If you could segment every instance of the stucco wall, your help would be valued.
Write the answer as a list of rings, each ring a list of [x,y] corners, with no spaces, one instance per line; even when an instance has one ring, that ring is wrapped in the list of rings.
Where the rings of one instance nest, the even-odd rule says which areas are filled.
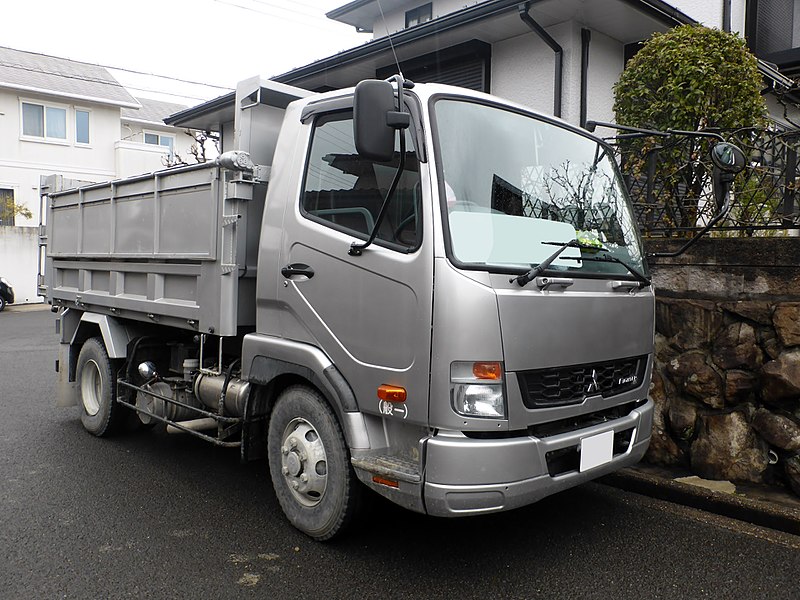
[[[43,298],[37,297],[38,249],[38,227],[0,227],[0,275],[10,282],[15,292],[15,303],[19,304],[41,302]]]
[[[492,93],[499,96],[521,103],[548,114],[553,114],[554,53],[538,36],[532,32],[495,43],[492,50]],[[590,45],[588,78],[587,119],[610,120],[613,116],[613,96],[612,87],[622,70],[623,62],[623,47],[621,43],[593,30]],[[579,124],[580,114],[581,44],[581,23],[570,21],[547,28],[547,32],[563,47],[562,118],[574,124]]]
[[[15,203],[24,205],[34,214],[30,221],[18,216],[16,225],[29,226],[39,225],[39,202],[38,189],[40,176],[58,173],[70,178],[92,181],[103,181],[114,177],[114,143],[119,137],[119,108],[55,100],[44,96],[5,90],[0,92],[0,187],[15,189]],[[67,107],[67,139],[63,142],[36,141],[21,138],[21,100]],[[76,107],[90,110],[90,143],[86,145],[74,144],[74,111]]]

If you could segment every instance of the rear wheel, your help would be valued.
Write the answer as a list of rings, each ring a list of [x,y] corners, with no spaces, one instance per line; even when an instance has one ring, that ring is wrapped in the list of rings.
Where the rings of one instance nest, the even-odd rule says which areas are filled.
[[[1,313],[4,309],[6,305],[6,300],[1,295],[0,298],[0,311]]]
[[[79,405],[81,421],[85,429],[94,435],[100,437],[112,434],[118,430],[126,415],[124,407],[115,402],[116,386],[117,364],[110,359],[101,339],[96,337],[86,341],[80,351],[76,370],[80,399]]]
[[[297,384],[288,388],[281,393],[272,412],[268,435],[268,457],[272,481],[280,505],[289,520],[296,528],[317,540],[328,540],[345,531],[353,521],[359,509],[363,490],[351,466],[349,453],[337,420],[331,408],[315,389]]]

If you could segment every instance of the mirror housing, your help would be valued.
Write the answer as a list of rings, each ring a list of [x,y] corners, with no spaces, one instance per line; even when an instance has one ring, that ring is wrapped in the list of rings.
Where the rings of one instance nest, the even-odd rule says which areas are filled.
[[[730,188],[736,174],[744,169],[746,161],[745,155],[740,148],[727,142],[719,142],[710,149],[710,156],[713,164],[712,181],[714,196],[718,213],[722,211],[725,207]]]
[[[388,122],[388,114],[395,112],[395,101],[394,90],[391,82],[378,80],[365,80],[358,83],[355,88],[354,99],[354,115],[353,122],[355,146],[359,155],[367,159],[382,162],[391,160],[394,154],[395,136],[395,129]]]

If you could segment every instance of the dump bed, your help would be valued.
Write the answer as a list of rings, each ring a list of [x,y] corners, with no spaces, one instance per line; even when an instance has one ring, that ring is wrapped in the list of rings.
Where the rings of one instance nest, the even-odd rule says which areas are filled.
[[[236,335],[237,328],[255,326],[255,286],[257,250],[267,182],[255,180],[252,176],[210,163],[166,170],[138,177],[64,190],[70,183],[55,175],[44,179],[42,190],[47,202],[45,279],[44,294],[52,304],[225,336]]]

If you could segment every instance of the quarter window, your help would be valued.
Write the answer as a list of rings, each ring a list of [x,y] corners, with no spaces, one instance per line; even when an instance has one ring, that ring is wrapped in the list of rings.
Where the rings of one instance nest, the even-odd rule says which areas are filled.
[[[366,239],[375,227],[382,205],[399,165],[399,138],[396,142],[395,154],[391,161],[378,162],[359,157],[354,145],[352,113],[336,113],[319,117],[315,123],[301,201],[302,212],[306,217],[361,239]],[[406,131],[406,157],[404,170],[384,217],[379,226],[376,240],[391,248],[406,251],[418,247],[421,236],[419,166],[411,135]]]
[[[23,102],[22,107],[22,131],[24,136],[36,137],[44,139],[57,140],[66,140],[67,113],[66,108]]]

